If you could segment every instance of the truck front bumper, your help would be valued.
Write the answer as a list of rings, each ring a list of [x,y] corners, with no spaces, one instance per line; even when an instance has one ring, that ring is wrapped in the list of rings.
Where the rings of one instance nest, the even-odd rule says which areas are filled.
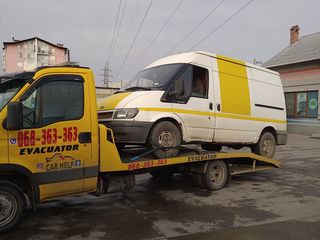
[[[109,122],[104,122],[103,124],[112,129],[114,134],[116,143],[131,144],[145,144],[148,136],[148,134],[153,124],[152,122],[122,121],[111,121]]]

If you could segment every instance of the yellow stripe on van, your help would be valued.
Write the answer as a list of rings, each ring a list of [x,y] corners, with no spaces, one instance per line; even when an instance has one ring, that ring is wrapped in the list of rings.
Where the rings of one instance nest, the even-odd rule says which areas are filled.
[[[250,97],[248,79],[247,71],[245,62],[228,58],[217,54],[218,69],[220,82],[221,106],[221,111],[224,113],[228,113],[246,115],[251,115],[250,101]]]
[[[254,121],[267,122],[280,123],[285,124],[288,123],[284,120],[275,119],[263,118],[253,117],[251,116],[237,115],[222,113],[218,113],[201,111],[197,111],[185,109],[180,109],[162,108],[139,108],[139,111],[146,111],[165,112],[169,112],[187,114],[197,115],[206,116],[211,116],[225,118],[237,119]]]
[[[132,93],[133,92],[125,92],[123,93],[117,93],[110,96],[104,99],[99,101],[98,104],[99,105],[98,108],[100,110],[111,110],[115,109],[118,104],[126,97]]]

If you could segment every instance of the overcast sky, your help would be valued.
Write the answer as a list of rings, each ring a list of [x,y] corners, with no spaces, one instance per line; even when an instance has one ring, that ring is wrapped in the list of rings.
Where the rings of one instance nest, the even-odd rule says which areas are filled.
[[[116,80],[129,79],[140,69],[157,59],[163,57],[211,11],[220,3],[223,2],[206,21],[177,47],[172,53],[184,52],[188,50],[246,4],[250,0],[188,0],[184,0],[167,25],[141,60],[132,66],[138,59],[172,13],[181,0],[153,0],[140,31],[125,62],[124,60],[133,41],[142,20],[151,0],[122,0],[118,22],[118,27],[123,12],[122,22],[117,39],[118,28],[114,31],[120,0],[0,0],[0,42],[11,41],[12,37],[20,40],[37,36],[53,43],[62,43],[71,50],[71,60],[78,61],[82,65],[91,67],[94,71],[97,85],[102,85],[102,70],[108,58],[112,39],[114,39],[114,52],[109,59],[109,64],[113,75],[118,75]],[[320,0],[255,0],[247,7],[194,49],[207,51],[221,54],[251,62],[255,59],[263,62],[269,59],[289,44],[289,30],[292,25],[298,24],[301,30],[300,36],[306,35],[320,31],[320,12]],[[123,69],[118,72],[123,62]],[[0,61],[0,68],[2,71],[2,61]],[[126,6],[123,14],[125,2]]]

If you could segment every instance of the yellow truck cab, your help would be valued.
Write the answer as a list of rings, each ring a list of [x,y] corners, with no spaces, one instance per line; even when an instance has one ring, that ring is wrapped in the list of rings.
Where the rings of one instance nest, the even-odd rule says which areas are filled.
[[[0,89],[0,178],[21,187],[24,193],[31,193],[30,197],[33,204],[52,197],[75,193],[92,191],[96,190],[98,171],[98,128],[96,108],[95,88],[92,71],[86,68],[78,67],[52,67],[48,68],[39,68],[32,72],[26,72],[2,76]]]
[[[142,148],[135,152],[131,150],[120,154],[116,146],[112,130],[98,123],[97,107],[93,72],[88,68],[66,64],[62,66],[41,67],[29,72],[15,73],[0,76],[0,232],[5,232],[18,225],[24,214],[28,201],[34,210],[37,204],[58,197],[82,193],[91,193],[98,196],[105,193],[120,191],[128,191],[134,187],[135,175],[148,172],[157,177],[167,177],[179,172],[189,172],[195,183],[201,187],[213,190],[218,190],[231,180],[231,175],[268,169],[280,166],[280,162],[269,158],[250,153],[235,153],[209,152],[199,149],[185,149],[176,157],[165,156],[159,159],[150,158],[150,151]]]

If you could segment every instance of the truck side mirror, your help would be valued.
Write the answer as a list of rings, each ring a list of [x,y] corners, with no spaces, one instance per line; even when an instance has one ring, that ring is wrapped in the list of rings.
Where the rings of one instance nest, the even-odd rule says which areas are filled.
[[[7,119],[6,128],[9,130],[18,130],[22,129],[23,125],[23,111],[22,102],[12,102],[8,104],[7,109]]]

